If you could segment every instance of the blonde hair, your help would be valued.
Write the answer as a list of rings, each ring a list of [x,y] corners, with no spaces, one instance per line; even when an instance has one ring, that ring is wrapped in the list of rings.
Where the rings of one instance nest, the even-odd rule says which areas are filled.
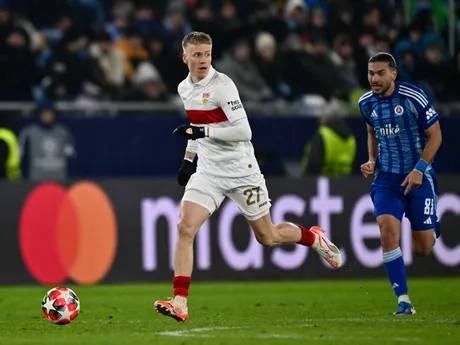
[[[182,47],[184,51],[186,49],[189,44],[194,45],[207,44],[212,45],[212,40],[209,34],[202,32],[193,31],[184,37],[182,41]]]

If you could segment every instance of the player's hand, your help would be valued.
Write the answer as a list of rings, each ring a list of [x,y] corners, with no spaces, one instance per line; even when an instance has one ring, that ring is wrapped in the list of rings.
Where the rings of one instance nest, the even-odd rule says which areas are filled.
[[[376,162],[371,160],[361,165],[361,171],[364,177],[366,178],[374,174]]]
[[[405,196],[409,193],[412,188],[417,188],[421,186],[423,181],[423,174],[420,172],[416,170],[412,170],[406,177],[401,186],[405,186],[407,183],[407,186],[404,193]]]
[[[186,159],[184,159],[182,164],[177,174],[177,180],[179,185],[182,186],[186,186],[191,176],[194,172],[194,163]]]
[[[173,131],[173,135],[181,135],[186,137],[189,139],[194,140],[202,138],[204,138],[206,135],[205,127],[194,126],[190,125],[182,125],[178,127]]]

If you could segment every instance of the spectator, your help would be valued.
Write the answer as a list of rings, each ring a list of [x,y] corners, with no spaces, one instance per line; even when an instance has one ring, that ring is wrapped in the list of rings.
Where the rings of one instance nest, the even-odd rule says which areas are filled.
[[[146,5],[144,5],[137,8],[133,25],[143,36],[148,36],[154,33],[163,33],[165,29],[164,28],[162,22],[157,18],[153,9]]]
[[[298,35],[303,38],[304,41],[308,39],[309,26],[308,9],[305,4],[301,1],[293,0],[289,0],[285,6],[284,16],[288,27],[288,31],[291,35],[293,33]]]
[[[351,174],[356,152],[356,141],[347,124],[341,115],[340,111],[333,102],[326,107],[326,113],[319,118],[319,127],[312,139],[305,147],[305,153],[301,163],[302,170],[304,175],[341,176],[346,176]]]
[[[425,53],[420,66],[416,73],[416,79],[427,80],[434,92],[437,100],[441,102],[446,102],[458,100],[456,96],[456,90],[455,86],[459,81],[454,79],[456,77],[453,66],[450,60],[446,59],[445,57],[443,44],[437,39],[435,38],[426,44]]]
[[[122,52],[116,48],[109,34],[104,31],[100,31],[96,36],[94,41],[90,46],[89,50],[90,54],[98,63],[104,73],[104,77],[112,86],[121,87],[124,85],[127,68],[127,64]]]
[[[68,30],[48,62],[45,71],[45,77],[42,82],[42,84],[46,91],[47,97],[54,100],[73,100],[83,91],[83,84],[88,78],[88,70],[85,62],[88,56],[86,49],[88,45],[88,39],[85,34],[71,30]]]
[[[324,100],[328,101],[337,95],[340,87],[339,76],[338,70],[330,58],[326,44],[323,38],[319,37],[312,37],[307,45],[300,42],[299,49],[289,52],[284,65],[286,81],[290,86],[295,94],[300,95],[313,94],[321,96]]]
[[[353,25],[354,17],[353,9],[350,4],[345,1],[336,1],[332,3],[332,19],[330,22],[328,30],[328,38],[330,42],[333,42],[336,36],[340,34],[346,35],[349,37],[354,37],[358,34],[356,26]]]
[[[256,51],[255,58],[256,65],[260,74],[274,95],[279,98],[285,98],[290,96],[290,89],[286,83],[284,83],[282,73],[282,58],[277,48],[277,44],[274,36],[266,32],[262,32],[257,35],[255,42]]]
[[[188,71],[181,58],[182,57],[165,44],[161,37],[152,36],[149,39],[147,48],[150,56],[150,62],[158,71],[164,83],[168,93],[176,95],[177,93],[177,86],[182,80],[186,78]]]
[[[309,34],[312,36],[327,37],[329,32],[328,33],[327,19],[325,11],[323,7],[319,5],[316,5],[310,9],[310,23]]]
[[[266,0],[256,0],[251,2],[252,4],[252,10],[248,19],[249,30],[251,31],[251,37],[261,31],[265,31],[271,33],[279,43],[288,35],[288,30],[286,22],[276,16],[272,15],[270,6],[271,6],[270,1]]]
[[[27,33],[23,29],[15,27],[10,29],[5,41],[5,46],[0,52],[0,101],[29,101],[33,100],[32,87],[38,79],[38,72],[33,55],[30,51]]]
[[[4,124],[2,118],[2,124],[0,127],[0,179],[16,180],[21,178],[20,161],[19,147],[17,138],[14,132]]]
[[[411,81],[431,93],[430,89],[440,89],[438,75],[426,75],[419,69],[425,66],[431,71],[443,68],[441,75],[449,77],[449,92],[432,91],[445,100],[457,98],[457,83],[452,82],[456,70],[451,56],[446,55],[446,6],[440,2],[433,5],[426,0],[410,13],[411,24],[406,28],[404,8],[400,8],[402,1],[366,0],[358,7],[355,0],[253,0],[176,0],[172,1],[112,0],[47,0],[45,7],[39,0],[0,0],[0,71],[2,75],[0,100],[32,100],[43,95],[52,99],[72,101],[85,99],[91,102],[123,99],[129,95],[145,99],[144,87],[149,84],[139,83],[140,64],[150,83],[155,80],[158,94],[147,92],[156,100],[165,98],[165,94],[176,94],[177,84],[188,74],[181,61],[183,36],[193,30],[207,31],[214,38],[213,61],[223,62],[235,57],[227,51],[243,38],[254,52],[257,73],[270,92],[261,97],[245,96],[253,99],[266,100],[275,97],[292,101],[311,93],[320,93],[323,98],[340,96],[344,101],[355,86],[356,79],[362,88],[368,88],[366,69],[353,66],[365,66],[370,56],[377,51],[394,51],[399,64],[400,80]],[[437,61],[435,49],[427,49],[427,39],[436,33],[443,50],[441,61]],[[352,38],[352,47],[343,40],[343,35]],[[338,75],[333,88],[331,71]],[[94,42],[90,42],[93,30],[97,28]],[[122,68],[121,55],[126,66]],[[108,34],[100,35],[104,28]],[[291,49],[294,41],[297,49]],[[284,46],[292,46],[284,52]],[[317,51],[325,50],[323,55]]]
[[[357,77],[357,68],[355,60],[353,58],[353,47],[351,38],[345,35],[339,35],[334,39],[333,48],[329,55],[339,74],[341,94],[344,99],[348,99],[350,93],[361,88],[360,84]]]
[[[146,61],[149,56],[147,50],[144,48],[142,35],[138,30],[134,28],[130,28],[126,34],[126,38],[122,39],[117,42],[117,48],[124,54],[125,62],[127,66],[126,73],[126,77],[130,82],[133,79],[137,68],[140,63]]]
[[[417,55],[413,45],[408,41],[400,41],[395,47],[394,52],[394,56],[396,61],[398,65],[398,80],[405,82],[411,83],[415,83],[415,74],[417,62]]]
[[[251,49],[249,43],[245,40],[240,40],[235,45],[231,51],[224,56],[221,60],[216,63],[216,68],[223,73],[227,74],[235,83],[239,91],[242,101],[253,102],[260,102],[272,99],[274,95],[260,74],[255,64],[251,59]]]
[[[190,24],[184,16],[184,9],[179,6],[171,6],[168,10],[162,25],[165,27],[167,37],[166,41],[167,41],[171,48],[177,52],[178,55],[182,53],[182,38],[193,30]]]
[[[146,61],[139,64],[132,82],[133,87],[129,89],[127,93],[124,96],[123,100],[130,101],[166,101],[167,90],[160,75],[155,67],[149,62]]]
[[[220,15],[218,21],[218,30],[219,42],[215,44],[215,47],[213,47],[213,56],[217,59],[221,58],[224,50],[228,47],[232,47],[236,41],[238,37],[241,37],[246,29],[248,29],[244,24],[242,20],[240,19],[235,6],[231,1],[224,1],[221,7],[220,11]]]
[[[38,105],[36,114],[38,122],[25,127],[20,133],[19,138],[22,161],[22,167],[25,177],[33,181],[44,181],[48,180],[63,181],[67,178],[68,166],[68,159],[75,156],[75,153],[72,136],[64,126],[56,123],[56,112],[51,103],[44,101]]]

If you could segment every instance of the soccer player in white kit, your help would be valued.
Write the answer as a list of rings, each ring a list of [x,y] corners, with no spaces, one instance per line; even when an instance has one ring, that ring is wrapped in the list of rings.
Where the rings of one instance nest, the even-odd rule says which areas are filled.
[[[309,229],[287,222],[276,225],[271,222],[270,209],[271,204],[264,178],[259,168],[251,141],[251,129],[236,86],[228,76],[217,71],[211,65],[212,38],[204,32],[192,32],[183,38],[183,60],[190,72],[185,80],[178,85],[178,92],[183,101],[186,113],[190,121],[190,125],[184,125],[175,129],[173,134],[189,138],[183,163],[178,173],[178,183],[186,188],[181,203],[177,240],[174,255],[173,299],[166,300],[158,300],[153,304],[156,311],[182,322],[186,321],[188,317],[187,299],[193,265],[193,242],[198,230],[227,197],[236,203],[246,218],[258,241],[264,246],[272,246],[295,243],[311,247],[333,267],[338,268],[343,264],[339,249],[326,237],[321,227],[314,226]],[[193,162],[197,154],[199,158],[195,174]]]

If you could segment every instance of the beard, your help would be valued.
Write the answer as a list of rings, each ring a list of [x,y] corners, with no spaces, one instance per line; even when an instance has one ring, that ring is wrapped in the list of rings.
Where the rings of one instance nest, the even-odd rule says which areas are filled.
[[[378,86],[380,87],[380,91],[375,91],[373,86],[372,89],[372,90],[375,95],[381,96],[385,95],[390,88],[391,87],[391,83],[390,83],[387,85]]]

